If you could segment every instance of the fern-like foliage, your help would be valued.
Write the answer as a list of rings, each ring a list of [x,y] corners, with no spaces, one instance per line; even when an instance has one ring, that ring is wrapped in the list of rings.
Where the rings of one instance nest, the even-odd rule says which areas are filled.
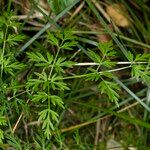
[[[98,45],[98,49],[100,51],[97,53],[91,50],[88,51],[88,53],[90,57],[94,62],[99,63],[99,65],[96,69],[92,68],[88,68],[88,70],[91,72],[86,76],[88,81],[89,80],[90,80],[99,82],[98,87],[100,89],[101,93],[107,95],[109,100],[116,103],[116,105],[119,99],[119,96],[117,92],[119,91],[119,87],[113,80],[114,75],[111,72],[107,71],[109,69],[114,67],[116,63],[110,60],[115,56],[116,53],[114,49],[113,48],[112,42],[111,41],[107,43],[101,43]]]
[[[34,72],[34,76],[29,77],[28,81],[26,84],[26,88],[31,91],[33,91],[29,94],[34,96],[32,96],[32,101],[35,103],[43,103],[47,105],[47,107],[43,108],[43,110],[38,113],[39,115],[39,121],[42,121],[42,128],[44,131],[45,136],[49,139],[52,131],[55,130],[55,125],[58,121],[59,116],[56,108],[60,108],[64,109],[64,104],[62,99],[59,95],[59,91],[69,90],[69,88],[65,82],[63,80],[63,76],[61,76],[65,73],[64,69],[72,67],[75,63],[71,61],[67,61],[66,58],[59,56],[62,50],[72,50],[73,46],[75,46],[77,42],[75,41],[71,42],[71,39],[75,39],[75,37],[71,32],[66,30],[67,31],[60,32],[56,32],[57,34],[56,35],[49,33],[48,34],[48,39],[49,43],[53,46],[55,46],[57,53],[55,54],[48,52],[45,55],[41,52],[28,52],[27,55],[29,59],[29,62],[34,63],[35,69],[39,71]]]
[[[15,85],[13,81],[15,80],[17,83],[17,77],[18,77],[20,72],[23,71],[26,65],[25,65],[22,63],[17,61],[16,57],[15,59],[15,54],[18,50],[18,48],[14,47],[17,45],[25,39],[25,36],[16,32],[17,28],[19,27],[19,23],[13,18],[12,19],[13,13],[11,12],[4,12],[0,17],[0,82],[1,86],[0,93],[0,107],[1,105],[0,114],[0,126],[5,126],[7,123],[5,116],[6,112],[17,105],[21,105],[19,103],[15,105],[14,106],[14,102],[10,103],[8,101],[8,93],[12,92],[14,97],[16,97],[15,96],[17,92],[16,88],[11,89],[13,90],[8,90],[8,87],[12,85],[13,86]],[[0,129],[0,143],[2,143],[2,141],[4,138],[4,133],[2,129]],[[8,119],[10,117],[8,113],[7,115]],[[18,109],[16,109],[16,112],[18,112]]]
[[[150,54],[145,54],[147,53],[142,54],[138,54],[135,56],[130,52],[128,52],[128,58],[131,63],[131,76],[136,78],[137,80],[141,80],[146,84],[149,86],[150,84],[150,72],[149,68],[150,58]],[[142,63],[144,64],[141,64]]]
[[[0,116],[0,126],[6,126],[7,125],[6,120],[7,119],[3,116]],[[0,129],[0,143],[2,143],[4,138],[4,133],[2,129]]]

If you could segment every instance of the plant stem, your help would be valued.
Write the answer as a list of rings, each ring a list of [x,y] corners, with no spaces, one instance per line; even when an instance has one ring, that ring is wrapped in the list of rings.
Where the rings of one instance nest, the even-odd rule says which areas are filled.
[[[53,69],[57,59],[58,55],[60,51],[60,47],[58,47],[58,50],[55,57],[50,71],[48,79],[49,77],[49,80],[52,74]]]

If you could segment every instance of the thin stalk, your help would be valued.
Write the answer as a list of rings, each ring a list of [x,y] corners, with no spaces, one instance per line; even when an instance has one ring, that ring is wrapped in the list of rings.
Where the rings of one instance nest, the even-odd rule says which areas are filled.
[[[86,76],[91,74],[91,75],[95,73],[87,73],[89,74],[75,75],[71,76],[62,78],[60,78],[64,80],[69,79],[82,78],[86,77]],[[132,66],[125,66],[127,67],[123,67],[115,69],[114,69],[103,71],[98,72],[99,74],[103,74],[105,72],[114,72],[126,69],[130,68]]]
[[[50,109],[50,99],[49,94],[50,96],[50,90],[49,92],[50,88],[48,83],[48,109]]]
[[[59,52],[60,52],[61,46],[63,44],[63,40],[62,42],[58,48],[57,52],[52,65],[49,75],[48,80],[50,79],[54,68],[55,63],[56,63]],[[48,97],[48,109],[50,109],[50,98]],[[48,85],[48,94],[49,96],[49,89],[50,91],[49,83]]]
[[[49,80],[52,74],[52,70],[53,72],[54,66],[55,64],[59,53],[61,48],[59,46],[55,57],[50,71],[48,79],[49,77]]]
[[[98,66],[102,64],[102,63],[86,62],[82,63],[76,63],[75,66],[97,66],[98,64]],[[137,64],[148,64],[148,62],[116,62],[117,65],[124,65]]]
[[[98,71],[102,64],[105,57],[106,57],[106,53],[105,53],[100,61],[100,62],[96,70],[97,71]]]

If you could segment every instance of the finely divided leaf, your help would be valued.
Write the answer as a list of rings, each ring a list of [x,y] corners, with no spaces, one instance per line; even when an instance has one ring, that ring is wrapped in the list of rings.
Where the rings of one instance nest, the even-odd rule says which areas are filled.
[[[97,54],[91,50],[88,50],[88,53],[90,57],[94,62],[99,63],[101,62],[101,57]]]
[[[98,87],[101,91],[102,94],[104,94],[108,95],[109,99],[113,102],[116,102],[117,103],[119,96],[117,92],[119,89],[118,85],[116,83],[104,80],[103,80],[99,83]]]

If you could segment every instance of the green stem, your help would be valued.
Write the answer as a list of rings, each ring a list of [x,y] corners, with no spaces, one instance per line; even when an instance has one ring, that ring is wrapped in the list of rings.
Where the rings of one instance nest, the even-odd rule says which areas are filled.
[[[98,71],[102,64],[105,57],[106,57],[106,53],[105,53],[100,61],[100,63],[97,68],[96,70],[98,73]]]
[[[49,94],[50,96],[50,92],[49,89],[50,91],[49,85],[48,83],[48,109],[50,109],[50,99]]]
[[[58,48],[57,52],[52,65],[49,75],[48,79],[50,79],[51,76],[54,68],[54,66],[56,62],[59,52],[60,52],[61,46],[63,44],[63,40],[62,42]],[[48,107],[50,110],[50,98],[48,96]],[[50,88],[48,83],[48,95],[50,94],[49,91],[50,93]]]
[[[53,69],[57,59],[58,55],[60,51],[60,47],[59,47],[55,57],[53,62],[52,67],[50,71],[48,79],[49,77],[49,80],[52,74]]]
[[[79,78],[83,78],[87,76],[87,75],[91,75],[96,73],[87,73],[89,74],[75,75],[62,78],[63,80],[72,79]],[[100,75],[104,73],[105,72],[114,72],[127,69],[131,67],[132,66],[127,66],[123,67],[115,69],[103,71],[98,72]]]

